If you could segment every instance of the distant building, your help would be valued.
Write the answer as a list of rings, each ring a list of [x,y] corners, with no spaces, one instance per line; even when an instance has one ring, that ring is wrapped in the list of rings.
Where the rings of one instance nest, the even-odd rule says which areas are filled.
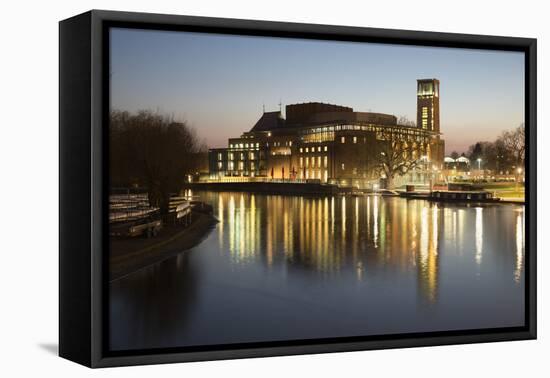
[[[436,133],[440,133],[439,101],[439,80],[435,79],[422,79],[417,81],[417,126],[424,130],[428,130]]]
[[[445,157],[444,160],[443,175],[450,181],[458,179],[469,179],[471,174],[471,168],[472,170],[470,159],[465,156],[461,156],[455,159],[451,157]]]
[[[415,181],[428,169],[443,169],[444,142],[441,138],[439,120],[439,81],[435,79],[418,80],[418,122],[416,126],[398,125],[395,115],[367,112],[357,112],[349,107],[316,102],[286,105],[286,120],[279,111],[265,112],[251,129],[237,138],[230,138],[226,148],[216,148],[209,151],[209,180],[230,180],[237,177],[293,180],[311,180],[348,186],[365,187],[380,179],[379,160],[377,156],[377,143],[384,141],[391,135],[392,140],[411,147],[413,158],[430,162],[414,172],[402,180]]]
[[[471,164],[470,163],[470,159],[465,156],[461,156],[456,159],[454,159],[451,157],[445,157],[444,159],[444,163],[445,169],[456,169],[460,171],[469,171],[470,169]]]

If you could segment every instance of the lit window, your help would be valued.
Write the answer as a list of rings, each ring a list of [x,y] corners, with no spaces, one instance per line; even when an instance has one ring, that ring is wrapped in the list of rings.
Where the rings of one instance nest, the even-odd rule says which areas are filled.
[[[244,170],[244,162],[240,161],[239,164],[239,170]]]
[[[233,160],[234,159],[234,155],[235,154],[231,153],[229,155],[229,160]]]
[[[289,141],[289,146],[292,146],[292,141]]]
[[[253,162],[251,162],[250,166],[252,171],[255,170],[255,163]]]
[[[250,160],[254,160],[255,159],[255,155],[254,152],[251,152],[250,155]]]
[[[242,153],[240,153],[240,160],[244,160],[244,154]]]
[[[306,147],[305,152],[308,153],[309,152],[309,148]]]
[[[321,167],[321,156],[319,156],[318,159],[318,167]]]
[[[231,171],[234,169],[234,164],[231,160],[228,165],[228,170]]]
[[[303,148],[301,148],[299,149],[300,153],[303,153]]]
[[[341,138],[341,142],[342,144],[345,143],[345,138],[343,135]]]
[[[307,156],[305,159],[306,167],[309,167],[309,159]]]
[[[326,156],[324,156],[324,167],[326,168],[328,165],[328,157]]]
[[[218,153],[218,160],[222,160],[222,153]]]
[[[344,170],[345,170],[345,165],[343,162],[341,165],[341,169]]]
[[[326,146],[324,146],[324,150],[325,152],[328,151],[328,147]]]
[[[318,147],[318,152],[321,152],[321,146]]]
[[[256,148],[259,148],[259,143],[256,143]]]
[[[230,144],[230,148],[233,148],[233,144]]]
[[[248,148],[249,146],[248,142],[247,144],[246,142],[245,147]]]
[[[353,143],[356,144],[357,142],[357,138],[355,135],[353,138]]]
[[[300,167],[304,166],[303,165],[303,157],[300,157]]]
[[[221,170],[223,166],[222,162],[218,162],[218,169]]]
[[[243,144],[242,143],[238,146],[241,148],[243,148]]]
[[[423,129],[427,129],[428,121],[428,107],[422,107],[422,127]]]

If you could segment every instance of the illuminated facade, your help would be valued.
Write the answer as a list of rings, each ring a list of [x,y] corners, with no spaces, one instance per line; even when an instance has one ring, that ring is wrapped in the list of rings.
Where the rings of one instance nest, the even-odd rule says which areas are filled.
[[[417,126],[425,130],[434,131],[432,132],[440,133],[439,111],[439,80],[435,79],[422,79],[417,81]]]
[[[440,169],[443,163],[444,143],[440,136],[439,115],[439,82],[434,79],[418,81],[418,126],[399,125],[395,116],[387,114],[355,111],[349,107],[315,102],[311,103],[286,105],[286,120],[280,111],[264,113],[251,130],[236,138],[229,139],[227,148],[210,149],[209,154],[209,180],[302,180],[351,186],[366,187],[380,179],[380,165],[378,145],[390,138],[411,151],[411,159],[425,159],[431,169]],[[414,180],[409,173],[408,181]]]

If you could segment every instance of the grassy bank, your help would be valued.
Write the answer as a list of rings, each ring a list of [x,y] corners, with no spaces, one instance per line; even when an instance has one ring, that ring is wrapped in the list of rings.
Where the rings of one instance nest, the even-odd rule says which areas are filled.
[[[525,189],[523,185],[517,185],[514,183],[484,183],[475,185],[479,188],[494,193],[495,197],[500,198],[504,200],[511,200],[511,199],[524,201],[525,196]]]

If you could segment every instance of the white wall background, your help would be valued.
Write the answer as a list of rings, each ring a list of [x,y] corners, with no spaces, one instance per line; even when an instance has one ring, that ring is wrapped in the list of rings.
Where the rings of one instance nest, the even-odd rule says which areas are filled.
[[[547,233],[549,221],[545,216],[550,209],[548,198],[539,198],[539,341],[531,341],[317,355],[94,370],[90,370],[56,357],[57,334],[58,156],[58,21],[93,8],[164,13],[406,29],[534,37],[538,38],[538,79],[539,171],[539,196],[550,186],[547,171],[550,161],[545,147],[550,141],[544,115],[550,86],[546,70],[550,48],[550,27],[544,1],[471,1],[353,1],[309,2],[297,0],[259,1],[232,0],[144,1],[22,1],[3,2],[0,42],[0,202],[0,375],[5,377],[34,376],[78,377],[83,376],[161,376],[271,377],[292,376],[333,377],[337,376],[472,377],[542,376],[549,373],[550,328],[547,321],[549,302],[547,295],[549,286],[547,248],[550,244]]]

